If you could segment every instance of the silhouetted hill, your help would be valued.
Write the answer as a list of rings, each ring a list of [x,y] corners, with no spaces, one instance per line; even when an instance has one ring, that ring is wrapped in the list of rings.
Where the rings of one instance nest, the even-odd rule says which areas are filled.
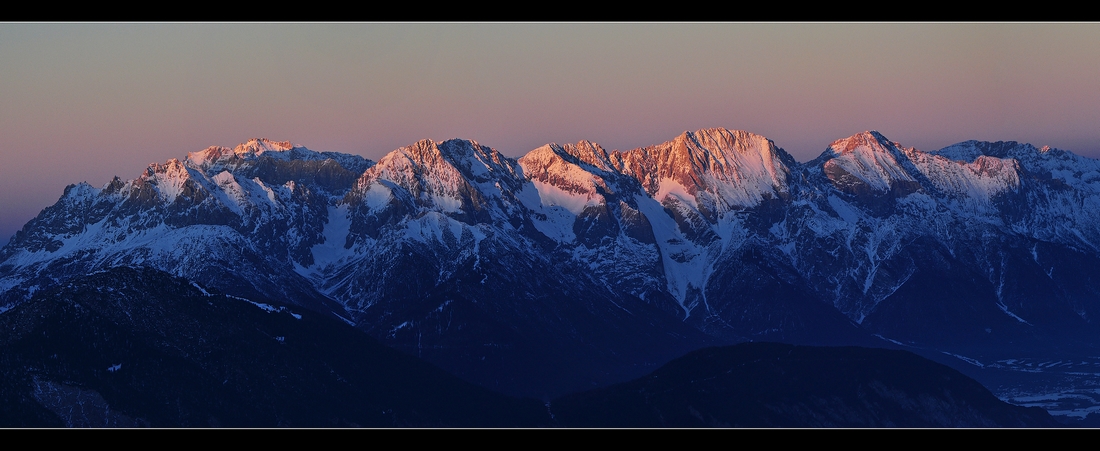
[[[816,347],[771,343],[745,343],[739,345],[698,350],[669,363],[649,375],[630,382],[563,397],[552,402],[550,408],[558,424],[575,427],[1053,427],[1060,425],[1042,409],[1017,407],[1000,401],[979,383],[950,368],[905,351],[849,347]]]

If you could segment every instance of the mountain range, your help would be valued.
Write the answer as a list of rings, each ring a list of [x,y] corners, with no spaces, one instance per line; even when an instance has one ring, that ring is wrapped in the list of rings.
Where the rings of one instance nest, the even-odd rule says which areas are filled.
[[[906,348],[953,356],[985,366],[1011,357],[1095,356],[1100,299],[1100,207],[1100,162],[1067,151],[1011,142],[964,142],[931,152],[905,147],[871,130],[831,143],[818,158],[801,164],[767,138],[743,131],[707,129],[684,133],[661,145],[611,152],[592,142],[539,147],[516,160],[471,140],[423,141],[390,152],[376,162],[353,155],[314,151],[285,142],[254,139],[233,148],[212,147],[151,166],[134,179],[116,178],[104,186],[72,185],[0,249],[0,310],[8,311],[73,278],[119,267],[149,267],[195,283],[201,289],[270,304],[291,304],[353,326],[388,346],[426,360],[466,380],[509,395],[546,399],[640,377],[694,349],[751,341]]]

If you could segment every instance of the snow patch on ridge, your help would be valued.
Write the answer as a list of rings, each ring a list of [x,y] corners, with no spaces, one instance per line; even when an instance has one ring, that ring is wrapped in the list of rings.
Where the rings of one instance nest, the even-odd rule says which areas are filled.
[[[532,180],[531,185],[537,191],[539,198],[539,204],[543,207],[552,207],[556,206],[561,207],[576,216],[580,215],[586,206],[597,205],[602,198],[591,196],[587,194],[570,192],[548,183]]]
[[[389,187],[378,181],[375,181],[366,188],[362,201],[370,210],[375,211],[379,210],[386,206],[393,198],[393,192]]]
[[[698,204],[695,196],[690,193],[685,187],[676,181],[670,178],[665,178],[660,180],[658,190],[652,198],[663,204],[665,200],[670,196],[698,211]]]
[[[327,210],[328,214],[328,219],[322,232],[324,239],[321,243],[314,245],[310,250],[314,260],[314,264],[299,273],[309,276],[314,275],[319,271],[330,266],[343,262],[347,258],[353,255],[352,251],[345,248],[346,239],[350,231],[351,222],[348,205],[342,204],[338,206],[329,206]]]
[[[580,211],[575,213],[568,208],[554,203],[555,200],[551,194],[544,198],[543,193],[535,184],[531,183],[525,185],[516,195],[517,200],[525,207],[535,213],[531,217],[532,225],[542,234],[560,243],[573,243],[576,238],[572,228]],[[554,186],[546,185],[547,191]],[[575,199],[566,197],[566,201]]]
[[[430,211],[417,219],[405,221],[404,238],[425,243],[441,243],[446,244],[450,242],[457,244],[463,236],[463,232],[468,230],[476,243],[484,239],[486,235],[476,227],[472,227],[438,212]]]
[[[706,250],[699,247],[684,237],[674,219],[667,214],[662,206],[653,199],[639,195],[634,196],[640,211],[644,214],[650,223],[659,248],[668,290],[676,299],[684,311],[684,318],[689,317],[693,306],[688,304],[688,295],[693,289],[703,292],[706,280],[712,271]]]

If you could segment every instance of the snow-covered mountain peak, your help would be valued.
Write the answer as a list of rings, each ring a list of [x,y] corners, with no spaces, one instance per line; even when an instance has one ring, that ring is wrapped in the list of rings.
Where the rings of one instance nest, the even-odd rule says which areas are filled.
[[[568,159],[568,155],[561,146],[555,143],[550,143],[531,150],[517,160],[523,170],[524,175],[530,178],[532,175],[546,170],[549,165],[558,160]]]
[[[609,157],[609,153],[598,144],[586,140],[582,140],[575,144],[566,144],[560,147],[563,152],[576,158],[581,162],[595,167],[604,171],[609,171],[613,170]]]
[[[100,189],[99,191],[86,182],[80,182],[82,183],[68,185],[64,190],[61,199],[78,200],[85,201],[90,200],[100,193]]]
[[[185,165],[175,158],[171,158],[164,163],[151,163],[147,168],[143,176],[151,176],[154,174],[158,173],[177,172],[185,169]]]
[[[318,152],[284,141],[280,142],[263,139],[253,139],[232,149],[220,146],[213,146],[201,151],[188,153],[185,165],[204,178],[211,178],[226,171],[237,176],[249,179],[259,177],[267,183],[281,185],[291,180],[318,182],[316,187],[332,193],[344,194],[373,162],[360,156],[335,152]]]
[[[719,212],[734,208],[753,207],[766,197],[779,197],[787,191],[787,179],[794,160],[765,137],[744,131],[732,131],[721,127],[683,133],[671,141],[659,145],[622,152],[613,152],[610,158],[619,170],[637,179],[648,193],[660,202],[670,195],[709,212]]]
[[[189,152],[187,156],[187,160],[193,167],[202,168],[207,168],[212,166],[217,163],[223,163],[229,160],[236,158],[236,154],[233,149],[220,146],[211,146],[203,150],[195,152]]]
[[[983,155],[1000,158],[1012,158],[1018,160],[1025,166],[1036,166],[1029,169],[1034,170],[1048,162],[1058,160],[1071,161],[1093,161],[1088,158],[1082,159],[1073,152],[1048,146],[1036,147],[1032,144],[1013,141],[999,141],[995,142],[970,140],[950,145],[931,153],[955,160],[971,162]]]
[[[408,146],[402,147],[391,152],[379,160],[379,165],[392,165],[399,160],[404,160],[421,167],[429,167],[441,164],[447,164],[448,160],[463,159],[464,155],[460,146],[443,146],[447,149],[440,149],[447,141],[439,142],[429,139],[422,139]]]
[[[132,183],[138,190],[142,185],[154,187],[160,198],[168,202],[172,202],[182,193],[193,189],[194,184],[192,175],[187,165],[174,158],[163,164],[154,163],[149,166],[139,178]]]
[[[375,167],[380,172],[403,172],[419,174],[445,174],[451,171],[457,171],[457,176],[483,182],[502,177],[515,177],[515,162],[499,153],[496,149],[481,145],[473,140],[452,139],[441,142],[425,139],[411,145],[395,150],[383,157]]]
[[[916,179],[903,165],[902,161],[908,162],[909,156],[921,153],[915,149],[906,149],[899,144],[891,141],[876,131],[866,131],[833,142],[817,161],[823,161],[822,169],[834,186],[843,191],[858,195],[887,192],[898,189],[900,195],[917,190],[921,187]]]
[[[274,141],[264,138],[253,138],[248,141],[237,146],[234,150],[237,155],[246,154],[253,154],[258,155],[267,152],[281,152],[290,150],[295,147],[288,141]]]
[[[771,141],[763,136],[742,130],[731,130],[724,128],[707,128],[692,132],[686,131],[673,140],[676,142],[693,142],[702,147],[709,149],[721,151],[734,150],[743,151],[749,147],[757,147]]]
[[[186,161],[190,166],[212,174],[220,172],[228,167],[230,168],[244,161],[254,160],[260,156],[266,154],[280,157],[284,159],[295,157],[299,159],[305,159],[320,158],[314,152],[299,146],[293,146],[289,141],[272,141],[265,138],[253,138],[246,142],[238,145],[232,149],[220,146],[211,146],[201,151],[188,153]]]
[[[973,140],[969,140],[951,145],[930,153],[954,160],[966,162],[972,162],[982,155],[1000,158],[1016,158],[1034,156],[1039,155],[1040,150],[1029,144],[1023,144],[1012,141],[989,142]]]
[[[172,178],[189,178],[187,167],[177,159],[173,158],[162,164],[160,163],[153,163],[148,166],[141,176],[141,178],[146,180]]]
[[[682,165],[704,172],[728,172],[728,169],[747,169],[746,164],[739,165],[735,163],[755,161],[761,163],[779,158],[779,149],[767,138],[750,132],[720,128],[698,130],[694,132],[684,132],[673,140],[660,145],[646,148],[646,150],[656,151]]]
[[[976,143],[961,143],[950,148],[935,152],[925,152],[912,148],[907,148],[875,131],[867,131],[833,142],[815,163],[837,189],[856,196],[872,196],[868,200],[889,193],[894,196],[903,196],[919,191],[938,192],[952,198],[968,199],[986,207],[995,195],[1017,189],[1020,182],[1017,162],[1001,149],[984,148]]]
[[[499,200],[507,192],[518,190],[521,182],[517,163],[501,154],[496,150],[469,140],[454,139],[441,142],[426,139],[390,152],[362,174],[348,198],[353,205],[364,201],[370,210],[384,209],[395,202],[402,203],[415,211],[434,211],[453,216],[468,224],[488,220],[489,215],[507,215],[501,212],[486,213],[490,199]]]
[[[1033,180],[1050,180],[1046,184],[1053,183],[1052,188],[1069,186],[1083,193],[1093,193],[1100,196],[1100,161],[1074,154],[1073,152],[1045,146],[1038,148],[1030,144],[1011,141],[986,142],[982,141],[965,141],[941,149],[934,154],[974,164],[984,159],[992,159],[1014,161],[1014,167],[1021,173],[1030,174],[1026,177]]]
[[[585,204],[600,196],[595,193],[597,185],[607,188],[605,181],[597,174],[593,173],[593,168],[599,172],[603,169],[587,161],[576,153],[596,158],[598,154],[594,152],[599,146],[585,146],[583,140],[580,146],[569,145],[561,146],[553,143],[542,146],[529,152],[518,160],[524,177],[534,183],[545,203],[556,205],[570,204],[555,200],[548,201],[549,192],[559,190],[570,199],[579,196],[572,211],[577,214]],[[602,163],[597,158],[594,163]],[[606,159],[603,166],[607,168]]]
[[[585,171],[610,172],[616,171],[610,159],[607,151],[597,144],[587,141],[581,141],[576,144],[559,145],[555,143],[546,144],[529,152],[518,160],[527,178],[542,177],[538,174],[546,172],[552,165],[561,164],[576,166]]]
[[[876,152],[888,152],[893,148],[900,148],[900,145],[891,141],[877,131],[873,130],[869,130],[841,139],[834,141],[828,148],[827,152],[830,151],[836,155],[841,155],[854,152],[861,150]]]

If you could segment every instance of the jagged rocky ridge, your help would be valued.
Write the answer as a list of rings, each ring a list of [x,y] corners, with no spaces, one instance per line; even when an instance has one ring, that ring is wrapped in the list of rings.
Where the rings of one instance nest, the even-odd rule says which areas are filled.
[[[0,252],[0,288],[5,309],[62,280],[116,265],[148,265],[237,296],[291,302],[339,317],[393,346],[428,359],[468,379],[509,393],[544,397],[638,376],[689,350],[711,344],[763,339],[816,344],[868,344],[875,334],[898,343],[972,355],[1057,349],[1092,349],[1100,310],[1100,286],[1095,283],[1100,237],[1100,163],[1065,151],[1009,142],[964,142],[932,153],[906,148],[872,131],[836,141],[817,159],[801,164],[768,139],[748,132],[710,129],[684,133],[664,144],[626,151],[608,151],[591,142],[542,146],[516,160],[470,140],[424,141],[391,152],[376,163],[349,154],[323,153],[268,140],[252,140],[233,149],[214,147],[151,167],[136,180],[115,179],[99,190],[86,184],[69,186],[60,200],[25,226]]]

